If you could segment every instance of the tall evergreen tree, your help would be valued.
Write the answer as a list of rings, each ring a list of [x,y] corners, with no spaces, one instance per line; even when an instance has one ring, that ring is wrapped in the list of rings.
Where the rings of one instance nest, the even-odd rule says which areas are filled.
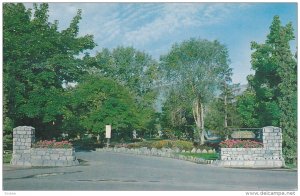
[[[279,86],[280,96],[278,99],[279,103],[279,107],[281,111],[280,122],[280,126],[283,130],[283,151],[288,162],[295,162],[297,154],[297,65],[296,60],[291,52],[289,42],[295,38],[293,31],[292,24],[290,23],[283,27],[282,27],[280,22],[279,17],[275,17],[272,25],[270,34],[268,37],[270,43],[275,50],[273,54],[275,60],[278,65],[278,70],[277,68],[278,75],[281,79]]]
[[[293,28],[291,23],[290,23],[282,27],[279,16],[275,16],[270,27],[270,32],[264,44],[252,43],[252,49],[256,50],[252,53],[252,67],[255,71],[255,74],[253,78],[250,82],[254,89],[258,105],[257,112],[260,124],[262,126],[272,125],[281,127],[283,131],[283,150],[287,161],[290,162],[296,158],[297,124],[297,65],[296,60],[291,51],[290,46],[290,41],[294,40]]]

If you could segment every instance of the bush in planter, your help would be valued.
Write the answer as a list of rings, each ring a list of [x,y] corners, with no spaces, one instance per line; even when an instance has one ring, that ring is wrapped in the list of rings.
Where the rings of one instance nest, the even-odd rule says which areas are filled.
[[[227,140],[220,143],[220,145],[221,148],[261,148],[263,147],[263,143],[255,141],[249,140]]]

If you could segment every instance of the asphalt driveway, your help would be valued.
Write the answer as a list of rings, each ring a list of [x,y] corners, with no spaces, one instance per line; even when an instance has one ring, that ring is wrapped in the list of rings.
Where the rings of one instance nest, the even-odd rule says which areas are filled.
[[[94,190],[98,191],[119,190],[136,190],[145,191],[158,190],[162,191],[165,190],[172,191],[183,190],[187,191],[191,190],[196,191],[232,191],[236,190],[243,191],[254,190],[259,191],[261,190],[266,191],[287,190],[292,191],[297,190],[297,171],[262,169],[239,169],[221,168],[208,165],[202,165],[184,161],[166,158],[142,156],[109,152],[91,152],[76,152],[77,158],[85,161],[80,166],[68,167],[27,168],[4,165],[3,170],[3,189],[7,191],[28,190],[67,190],[71,191],[78,190]]]

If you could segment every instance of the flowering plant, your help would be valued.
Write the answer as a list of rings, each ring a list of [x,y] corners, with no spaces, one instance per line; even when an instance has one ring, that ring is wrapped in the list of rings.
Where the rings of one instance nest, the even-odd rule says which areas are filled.
[[[220,145],[221,148],[261,148],[263,147],[263,143],[255,141],[249,140],[227,140],[220,143]]]
[[[72,148],[72,144],[68,141],[64,141],[58,142],[55,140],[48,141],[46,140],[42,140],[37,142],[33,145],[33,147],[38,148]]]

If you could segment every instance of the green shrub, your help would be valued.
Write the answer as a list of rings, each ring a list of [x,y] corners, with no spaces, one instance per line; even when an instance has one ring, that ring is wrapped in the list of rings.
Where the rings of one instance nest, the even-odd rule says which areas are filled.
[[[132,148],[138,148],[142,146],[138,143],[132,143],[124,145],[124,147],[131,149]]]
[[[8,134],[10,135],[4,135],[3,138],[3,149],[6,150],[12,150],[13,148],[13,139],[12,135]]]
[[[114,145],[117,147],[133,148],[137,148],[146,147],[150,149],[153,148],[161,149],[162,148],[178,148],[181,150],[189,150],[189,151],[193,149],[193,143],[188,141],[174,140],[161,140],[157,141],[153,140],[155,141],[148,141],[138,142],[126,144]]]
[[[6,152],[8,153],[3,154],[3,163],[10,163],[10,162],[12,158],[12,152]]]
[[[96,143],[98,142],[94,139],[90,138],[85,138],[77,140],[76,140],[72,142],[72,143],[76,150],[96,150],[94,149],[102,147],[106,144],[102,143]]]
[[[180,149],[180,150],[184,150],[188,151],[192,150],[194,146],[193,147],[193,143],[188,141],[176,140],[177,141],[172,141],[173,145],[172,143],[172,148],[176,148],[176,147]]]
[[[142,142],[144,140],[141,138],[134,138],[133,137],[132,142]]]
[[[5,117],[3,121],[3,133],[6,135],[12,134],[12,133],[14,126],[13,120],[9,119],[11,118]]]
[[[154,148],[160,149],[163,148],[172,148],[173,144],[172,146],[172,141],[168,140],[159,140],[161,141],[156,141],[152,142],[151,147]]]
[[[177,138],[175,134],[175,131],[168,129],[164,129],[166,130],[162,130],[163,136],[163,138],[167,139],[176,140]]]
[[[161,140],[159,141],[155,141],[149,142],[148,141],[147,146],[141,144],[141,147],[155,148],[159,149],[164,148],[179,148],[181,150],[189,150],[193,149],[193,144],[192,142],[177,140]]]
[[[139,148],[144,147],[151,148],[151,142],[147,141],[142,141],[144,142],[140,142],[125,144],[121,147],[132,148]]]

